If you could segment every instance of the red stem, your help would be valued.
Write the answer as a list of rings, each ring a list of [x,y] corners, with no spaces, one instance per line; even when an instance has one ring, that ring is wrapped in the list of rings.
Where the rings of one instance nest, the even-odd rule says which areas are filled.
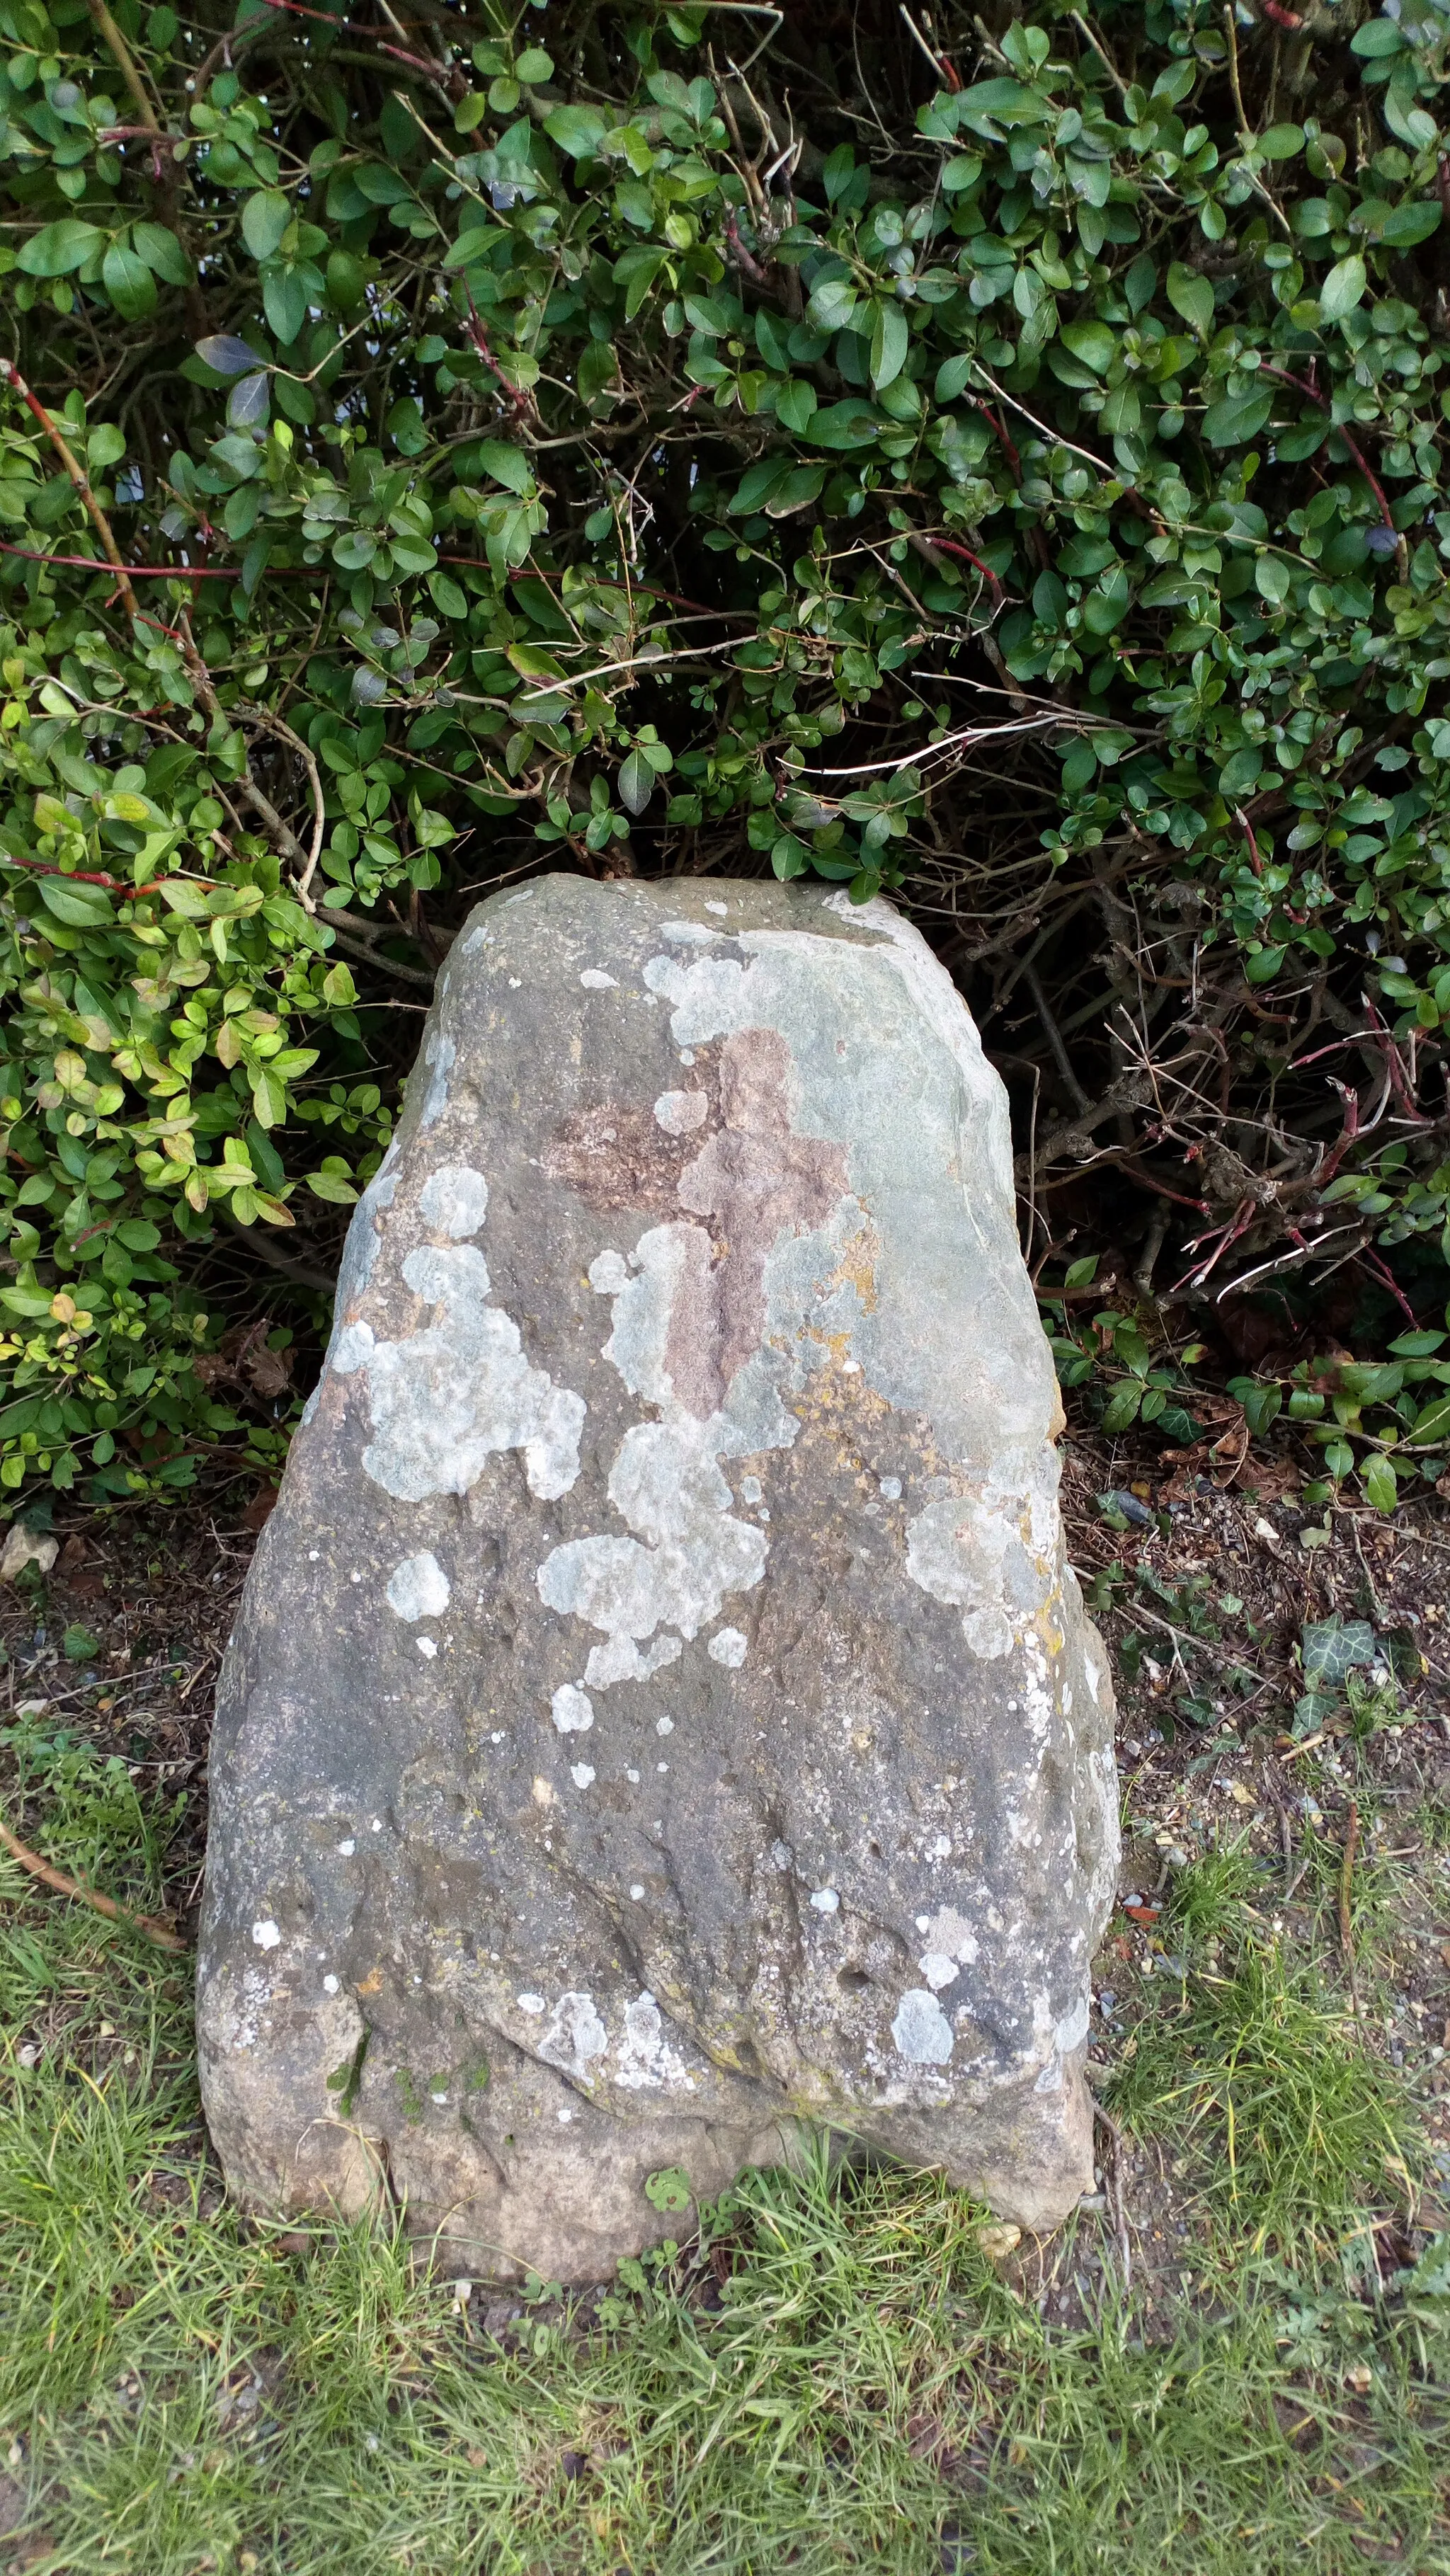
[[[967,561],[975,567],[990,586],[996,602],[1000,605],[1004,595],[1000,581],[987,564],[970,549],[956,542],[933,534],[927,541],[933,548],[959,557]]]
[[[1385,492],[1348,427],[1343,423],[1333,423],[1351,457],[1367,481],[1379,504],[1383,524],[1394,536],[1403,574],[1407,559],[1406,538],[1395,528]],[[1260,371],[1284,382],[1307,398],[1332,420],[1332,406],[1312,385],[1282,369],[1265,364]]]

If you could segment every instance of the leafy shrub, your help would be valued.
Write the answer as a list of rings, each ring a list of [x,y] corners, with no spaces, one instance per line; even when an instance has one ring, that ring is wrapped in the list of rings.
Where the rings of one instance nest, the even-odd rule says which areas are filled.
[[[1175,1414],[1176,1362],[1148,1381],[1154,1271],[1171,1230],[1187,1268],[1161,1295],[1213,1323],[1271,1284],[1295,1327],[1346,1265],[1412,1310],[1441,1295],[1448,1206],[1441,1017],[1450,1007],[1447,647],[1440,92],[1448,27],[1434,0],[1224,11],[1196,0],[912,15],[863,4],[847,64],[836,14],[806,0],[777,26],[702,5],[558,6],[515,27],[494,0],[426,0],[415,21],[257,0],[183,20],[164,0],[0,0],[6,269],[17,357],[2,370],[0,836],[5,975],[3,1477],[135,1492],[243,1439],[247,1405],[221,1403],[217,1348],[257,1292],[236,1228],[295,1300],[327,1279],[345,1211],[384,1151],[417,1003],[472,891],[543,863],[613,874],[755,868],[901,891],[939,931],[1016,1092],[1038,1268],[1082,1235],[1146,1238],[1134,1274],[1149,1324],[1108,1308],[1141,1419]],[[1389,1417],[1377,1417],[1374,1499],[1394,1499]],[[254,1457],[276,1455],[276,1401],[250,1405]]]

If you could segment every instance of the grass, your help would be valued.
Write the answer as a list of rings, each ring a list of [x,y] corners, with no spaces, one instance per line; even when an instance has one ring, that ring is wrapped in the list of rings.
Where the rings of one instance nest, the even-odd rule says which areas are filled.
[[[935,2178],[844,2168],[808,2151],[798,2172],[760,2174],[705,2214],[698,2244],[634,2267],[601,2299],[568,2303],[545,2291],[494,2339],[449,2286],[418,2275],[400,2238],[375,2228],[294,2230],[246,2223],[222,2200],[196,2111],[187,1968],[0,1865],[0,2453],[24,2516],[8,2547],[31,2576],[370,2576],[813,2576],[866,2567],[902,2576],[1090,2576],[1175,2568],[1193,2576],[1338,2576],[1379,2564],[1450,2576],[1442,2482],[1450,2415],[1450,2267],[1427,2256],[1408,2278],[1382,2250],[1415,2145],[1403,2097],[1355,2044],[1335,1999],[1310,1987],[1253,1928],[1251,1867],[1230,1852],[1181,1877],[1174,1902],[1186,1973],[1139,2022],[1113,2116],[1188,2166],[1196,2293],[1154,2321],[1120,2286],[1110,2231],[1086,2214],[1055,2250],[1080,2288],[1072,2324],[1048,2324],[1021,2256],[993,2266],[975,2209]],[[171,1813],[148,1813],[105,1767],[28,1747],[29,1778],[54,1783],[54,1848],[136,1903],[158,1903]]]
[[[1324,2258],[1366,2212],[1413,2187],[1406,2159],[1416,2152],[1415,2128],[1407,2097],[1378,2059],[1368,2053],[1344,2010],[1322,1993],[1310,1972],[1290,1965],[1277,1943],[1246,1942],[1227,1969],[1191,1971],[1178,2008],[1149,2015],[1138,2025],[1136,2049],[1112,2089],[1113,2111],[1131,2128],[1167,2137],[1177,2146],[1201,2144],[1202,2189],[1225,2223],[1243,2230],[1254,2254],[1272,2245],[1285,2260],[1313,2263]]]

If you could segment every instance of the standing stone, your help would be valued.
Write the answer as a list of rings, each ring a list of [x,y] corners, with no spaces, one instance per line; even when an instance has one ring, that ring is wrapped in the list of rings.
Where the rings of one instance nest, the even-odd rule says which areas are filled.
[[[219,1688],[199,2006],[205,2109],[233,2189],[257,2206],[359,2208],[386,2183],[453,2270],[588,2281],[682,2224],[678,2206],[785,2152],[801,2115],[948,2176],[1029,2228],[1054,2226],[1091,2180],[1091,2114],[1083,2081],[1091,1957],[1113,1889],[1118,1837],[1107,1665],[1062,1552],[1055,1378],[1016,1239],[1005,1093],[945,972],[891,906],[758,882],[590,883],[560,874],[483,903],[448,957],[395,1144],[352,1219],[328,1355],[255,1561]]]

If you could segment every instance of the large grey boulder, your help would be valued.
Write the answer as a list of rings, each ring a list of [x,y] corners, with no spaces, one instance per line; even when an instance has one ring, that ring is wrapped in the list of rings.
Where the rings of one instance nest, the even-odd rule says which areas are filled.
[[[596,884],[556,875],[482,904],[449,955],[393,1151],[353,1217],[327,1361],[257,1554],[219,1688],[199,2006],[205,2109],[232,2187],[254,2205],[358,2207],[388,2184],[455,2271],[587,2280],[680,2225],[676,2169],[699,2198],[788,2149],[800,2115],[946,2174],[1029,2228],[1055,2225],[1091,2179],[1091,2113],[1082,2078],[1092,1954],[1113,1888],[1118,1837],[1107,1666],[1064,1557],[1056,1498],[1058,1394],[1015,1233],[1004,1092],[946,975],[890,906],[759,883]]]

